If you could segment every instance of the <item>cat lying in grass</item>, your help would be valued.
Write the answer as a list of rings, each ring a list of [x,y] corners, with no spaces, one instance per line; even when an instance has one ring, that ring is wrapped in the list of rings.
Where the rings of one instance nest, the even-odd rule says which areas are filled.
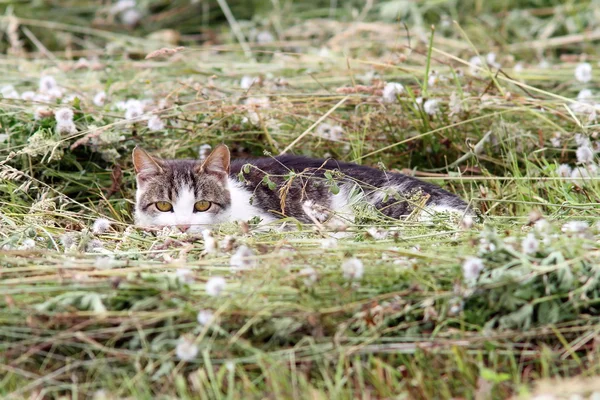
[[[165,160],[153,157],[137,146],[133,152],[133,160],[137,177],[137,186],[135,216],[136,224],[147,227],[177,226],[182,232],[199,232],[212,225],[233,221],[247,221],[258,217],[264,223],[287,217],[296,218],[299,222],[322,224],[335,219],[352,221],[354,217],[354,206],[359,202],[370,205],[386,216],[399,219],[417,213],[421,219],[431,215],[435,212],[453,212],[463,214],[473,214],[463,200],[435,185],[398,173],[392,173],[350,163],[288,155],[248,160],[236,160],[230,163],[230,154],[226,145],[219,145],[203,162],[196,160]]]

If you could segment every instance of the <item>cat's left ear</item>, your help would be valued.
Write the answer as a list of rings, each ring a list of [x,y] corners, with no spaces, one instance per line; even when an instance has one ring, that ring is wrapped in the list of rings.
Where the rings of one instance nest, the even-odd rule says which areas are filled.
[[[222,144],[217,146],[200,166],[198,171],[201,173],[207,173],[216,175],[222,179],[226,179],[229,174],[230,166],[230,154],[229,150],[227,146]]]
[[[142,183],[151,177],[160,174],[164,173],[164,171],[161,160],[153,157],[149,155],[146,151],[136,146],[133,151],[133,162],[134,166],[137,176],[138,183]]]

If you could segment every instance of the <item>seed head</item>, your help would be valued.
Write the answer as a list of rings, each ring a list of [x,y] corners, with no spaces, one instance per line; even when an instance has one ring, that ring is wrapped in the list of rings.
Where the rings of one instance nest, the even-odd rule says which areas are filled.
[[[177,358],[183,361],[191,361],[197,356],[198,352],[198,348],[196,344],[191,340],[185,337],[181,337],[176,347],[176,354]]]
[[[221,295],[224,290],[226,286],[226,282],[223,277],[217,276],[218,277],[213,277],[208,280],[205,287],[206,291],[209,296],[216,297]]]
[[[343,275],[346,280],[361,280],[363,276],[364,272],[364,267],[362,261],[354,257],[345,260],[342,264],[341,268],[342,268]]]

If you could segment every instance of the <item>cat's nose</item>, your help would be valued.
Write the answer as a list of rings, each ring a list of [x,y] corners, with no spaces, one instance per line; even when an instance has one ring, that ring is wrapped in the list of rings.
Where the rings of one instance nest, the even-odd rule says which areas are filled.
[[[191,225],[187,224],[183,224],[185,225],[177,225],[177,227],[182,233],[186,233],[190,229]]]

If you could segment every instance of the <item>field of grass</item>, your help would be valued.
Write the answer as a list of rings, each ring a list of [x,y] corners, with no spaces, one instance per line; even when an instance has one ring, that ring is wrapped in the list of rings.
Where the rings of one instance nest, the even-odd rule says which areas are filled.
[[[0,5],[0,196],[0,399],[286,399],[436,399],[600,399],[600,192],[598,111],[600,17],[596,1],[436,1],[212,2],[141,0],[132,8],[98,7],[95,1],[25,2],[8,0]],[[287,222],[291,230],[237,223],[213,228],[211,235],[187,236],[167,229],[155,233],[133,226],[134,176],[130,153],[136,145],[164,158],[194,158],[223,141],[237,158],[288,153],[334,158],[416,175],[460,195],[481,212],[481,220],[463,220],[440,214],[425,224],[413,218],[392,222],[363,207],[355,224],[336,228]]]

